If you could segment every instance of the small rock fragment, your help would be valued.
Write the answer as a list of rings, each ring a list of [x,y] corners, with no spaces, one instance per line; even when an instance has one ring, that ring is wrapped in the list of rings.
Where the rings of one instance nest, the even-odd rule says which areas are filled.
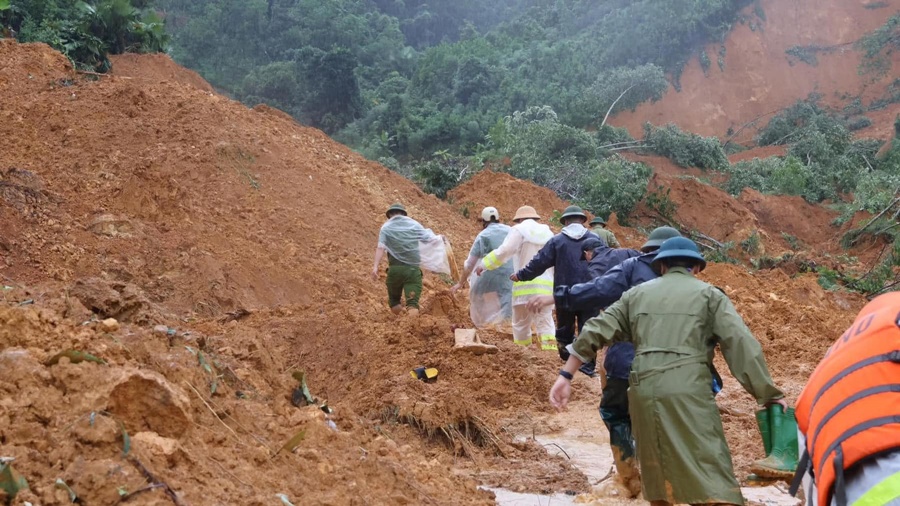
[[[101,324],[102,329],[107,332],[113,332],[117,331],[120,327],[119,323],[116,319],[112,318],[107,318],[102,321]]]

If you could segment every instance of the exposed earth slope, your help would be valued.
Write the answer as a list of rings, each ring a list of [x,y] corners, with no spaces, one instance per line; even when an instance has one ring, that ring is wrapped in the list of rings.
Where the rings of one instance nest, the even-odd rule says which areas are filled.
[[[491,504],[494,496],[479,484],[533,492],[586,492],[590,483],[565,457],[550,455],[531,437],[558,428],[545,397],[560,363],[554,355],[514,346],[509,335],[485,331],[484,340],[499,347],[499,354],[477,357],[453,351],[453,327],[470,325],[465,296],[451,296],[447,279],[428,275],[420,318],[394,317],[387,311],[383,283],[367,279],[377,235],[387,205],[402,200],[414,218],[450,238],[461,263],[478,228],[473,219],[484,205],[497,205],[507,220],[519,203],[504,193],[514,186],[548,216],[566,205],[545,191],[503,175],[487,173],[453,193],[453,205],[424,194],[408,180],[266,107],[249,108],[219,95],[162,57],[129,57],[110,77],[76,75],[63,57],[42,45],[23,45],[0,40],[0,272],[4,279],[0,309],[0,451],[31,484],[14,503],[65,504],[70,494],[54,482],[59,477],[87,504],[109,504],[130,493],[142,504],[272,504],[280,493],[296,504]],[[812,275],[791,276],[777,269],[756,275],[737,265],[712,265],[704,277],[730,294],[763,345],[776,378],[794,398],[825,348],[844,330],[864,301],[859,296],[821,290]],[[729,378],[721,400],[739,474],[763,451],[755,438],[752,400]],[[296,371],[304,371],[312,394],[335,410],[329,416],[315,406],[296,407],[291,403]],[[439,368],[439,381],[427,384],[410,378],[409,370],[421,364]],[[613,229],[628,246],[639,246],[645,235],[611,220]],[[586,380],[576,384],[576,395],[588,396],[597,389]]]

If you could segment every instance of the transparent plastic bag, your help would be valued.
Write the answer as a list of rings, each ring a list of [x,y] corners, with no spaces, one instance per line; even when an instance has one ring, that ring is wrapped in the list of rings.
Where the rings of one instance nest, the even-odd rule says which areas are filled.
[[[484,271],[480,277],[472,273],[469,278],[469,298],[470,316],[474,325],[478,328],[482,328],[490,326],[501,326],[510,322],[512,314],[512,282],[503,268],[493,271]]]
[[[379,242],[389,254],[401,262],[408,265],[417,265],[424,269],[438,273],[451,274],[451,270],[444,238],[427,229],[411,218],[404,216],[395,216],[382,226],[379,236]]]

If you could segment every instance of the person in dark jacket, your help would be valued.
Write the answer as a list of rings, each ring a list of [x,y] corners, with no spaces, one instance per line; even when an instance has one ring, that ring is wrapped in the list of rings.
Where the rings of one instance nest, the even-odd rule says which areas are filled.
[[[629,342],[615,342],[608,348],[603,364],[606,374],[599,410],[601,416],[610,434],[610,442],[618,474],[617,481],[623,485],[633,498],[641,491],[640,475],[635,460],[635,450],[627,395],[629,374],[635,355],[634,345]],[[554,299],[558,313],[562,307],[564,311],[577,311],[589,308],[605,308],[616,302],[630,288],[657,278],[659,274],[652,266],[657,250],[666,239],[681,236],[676,229],[669,227],[660,227],[653,230],[641,249],[644,254],[627,259],[611,268],[603,275],[583,284],[555,287]],[[545,299],[532,301],[529,305],[530,311],[548,304]]]
[[[602,238],[598,239],[587,239],[583,245],[584,257],[588,262],[588,267],[592,279],[602,276],[613,267],[628,259],[641,255],[641,252],[636,250],[623,248],[618,249],[610,247]]]
[[[554,268],[554,290],[561,286],[569,286],[589,281],[591,277],[587,262],[582,261],[582,244],[589,239],[600,239],[597,235],[589,231],[584,225],[587,221],[587,217],[581,208],[569,205],[565,210],[560,220],[563,225],[563,230],[544,245],[525,267],[510,277],[514,281],[529,281],[539,276],[548,269]],[[574,341],[576,324],[579,331],[588,319],[598,314],[599,307],[573,311],[563,311],[557,306],[557,318],[556,339],[560,356],[563,361],[568,360],[569,352],[564,348]],[[582,365],[581,371],[593,378],[594,372],[594,363]]]

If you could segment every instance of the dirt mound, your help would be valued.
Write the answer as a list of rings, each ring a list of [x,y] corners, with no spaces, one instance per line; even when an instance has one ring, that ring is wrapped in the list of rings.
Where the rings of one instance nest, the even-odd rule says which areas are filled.
[[[3,88],[7,99],[26,89],[33,88],[36,82],[43,86],[57,86],[66,84],[57,81],[73,77],[73,70],[69,61],[61,54],[50,49],[47,45],[39,43],[31,44],[18,44],[12,39],[0,38],[0,59],[4,64],[0,69],[0,84]],[[12,115],[12,111],[5,107],[0,111],[5,123],[11,121],[19,121],[17,117]]]
[[[748,122],[757,121],[756,125],[744,129],[734,138],[738,143],[751,141],[757,128],[764,126],[774,113],[815,92],[822,95],[825,103],[841,108],[854,97],[861,96],[864,105],[883,96],[895,75],[891,73],[873,81],[856,73],[862,54],[852,46],[856,40],[884,24],[900,7],[896,1],[880,2],[881,6],[837,0],[784,2],[777,0],[762,0],[742,11],[743,22],[735,26],[726,37],[724,45],[712,44],[705,49],[712,63],[706,76],[697,58],[690,59],[680,78],[681,91],[670,90],[658,103],[641,105],[633,112],[623,112],[610,119],[612,124],[628,128],[632,135],[641,135],[643,123],[663,124],[673,122],[687,130],[704,135],[727,137]],[[789,48],[828,48],[815,54],[815,64],[809,65],[785,53]],[[900,54],[895,52],[892,57],[895,66],[900,62]],[[900,106],[892,104],[890,117],[900,110]],[[882,131],[870,133],[862,130],[861,135],[872,135]]]
[[[748,209],[722,190],[703,183],[697,179],[689,176],[681,177],[668,175],[664,173],[654,173],[648,184],[648,191],[667,192],[667,197],[675,207],[671,216],[660,216],[659,210],[650,208],[645,204],[640,205],[636,214],[638,218],[650,221],[662,219],[680,225],[685,228],[703,233],[721,242],[739,242],[750,236],[759,226],[755,217]]]
[[[735,198],[686,171],[678,172],[679,168],[668,161],[662,162],[657,157],[642,156],[640,160],[653,166],[656,171],[648,183],[648,192],[666,196],[674,210],[665,215],[658,205],[655,209],[642,202],[635,214],[635,220],[647,226],[663,223],[675,225],[686,232],[693,231],[706,235],[707,244],[713,244],[709,239],[722,243],[733,243],[732,256],[746,260],[763,256],[778,257],[784,254],[804,253],[811,261],[823,262],[829,255],[853,255],[864,263],[871,263],[882,251],[884,244],[881,239],[869,239],[861,241],[849,250],[843,248],[841,238],[847,231],[862,224],[867,218],[865,212],[840,226],[834,223],[839,213],[824,206],[811,204],[800,197],[767,195],[748,188]]]
[[[473,221],[484,205],[496,205],[507,220],[521,204],[533,204],[547,219],[567,205],[550,192],[504,174],[482,173],[453,193],[453,205],[424,194],[407,180],[269,108],[250,108],[173,79],[80,78],[46,46],[1,42],[1,57],[0,74],[11,90],[0,120],[0,249],[3,282],[0,293],[0,455],[16,457],[15,466],[32,484],[20,499],[42,504],[62,504],[70,498],[54,481],[63,478],[85,503],[113,503],[123,494],[137,493],[145,501],[165,503],[167,490],[188,504],[270,504],[278,493],[297,503],[343,504],[358,503],[491,504],[493,495],[476,487],[486,484],[533,492],[587,491],[587,479],[570,462],[519,436],[553,424],[546,394],[560,364],[556,354],[514,346],[510,335],[485,330],[483,340],[498,347],[499,354],[478,356],[453,350],[453,329],[470,326],[465,295],[450,295],[448,279],[428,274],[419,318],[387,312],[383,283],[368,279],[377,233],[390,203],[403,201],[412,216],[452,240],[460,264],[479,228]],[[707,275],[732,295],[774,359],[773,371],[795,394],[823,348],[846,327],[861,302],[846,295],[821,291],[811,276],[793,278],[778,269],[755,277],[735,266],[712,266]],[[693,179],[660,173],[653,182],[671,188],[680,218],[724,239],[760,222],[743,203]],[[638,246],[644,235],[610,220],[610,226],[626,245]],[[418,365],[438,368],[438,381],[425,384],[409,374]],[[734,398],[739,415],[733,425],[742,429],[753,416],[745,397]],[[298,394],[298,376],[306,379],[314,405]],[[586,395],[592,385],[574,386]]]
[[[518,208],[524,205],[529,205],[535,208],[545,223],[554,216],[554,211],[562,212],[568,204],[557,196],[553,191],[516,178],[506,173],[483,170],[464,183],[449,192],[448,199],[454,207],[465,210],[471,220],[478,221],[483,208],[489,206],[497,207],[503,222],[510,222]]]
[[[452,352],[453,328],[470,326],[467,307],[448,293],[448,279],[426,275],[421,318],[396,318],[387,311],[383,282],[368,280],[373,248],[388,205],[401,200],[415,219],[452,239],[460,264],[478,228],[455,208],[423,192],[410,182],[270,108],[250,108],[180,81],[167,72],[168,60],[149,56],[148,72],[162,64],[162,78],[132,79],[114,75],[97,80],[72,75],[58,55],[45,46],[2,42],[2,79],[13,84],[0,121],[0,249],[5,283],[0,353],[11,353],[0,388],[17,399],[0,405],[0,450],[33,485],[25,500],[54,505],[66,498],[52,483],[60,476],[87,502],[109,503],[144,486],[143,470],[121,453],[128,439],[139,462],[190,503],[269,504],[276,493],[321,504],[344,504],[354,496],[378,503],[491,504],[491,493],[477,490],[478,483],[513,484],[520,490],[586,490],[585,476],[563,461],[501,429],[519,409],[549,411],[545,396],[559,361],[555,355],[515,347],[508,335],[485,333],[484,340],[497,345],[505,355],[500,368],[488,358]],[[311,390],[335,411],[329,418],[315,408],[298,409],[291,404],[297,370],[305,370]],[[439,367],[439,382],[428,385],[409,376],[418,364]],[[61,351],[66,352],[57,365],[43,364]],[[141,56],[133,56],[135,68],[144,68]],[[162,488],[141,495],[162,497]],[[107,316],[121,321],[102,325]]]
[[[811,247],[820,250],[834,250],[839,248],[838,240],[840,228],[831,224],[840,214],[823,206],[810,204],[800,196],[778,196],[764,195],[754,189],[746,188],[737,200],[753,213],[761,229],[766,230],[773,240],[791,241],[790,236],[797,239],[799,246],[793,246],[797,249],[807,249]],[[790,243],[781,245],[791,247]]]
[[[201,91],[214,92],[213,87],[196,72],[178,65],[166,54],[129,54],[114,55],[109,58],[112,64],[111,74],[128,78],[142,80],[149,83],[174,82],[195,87]]]

